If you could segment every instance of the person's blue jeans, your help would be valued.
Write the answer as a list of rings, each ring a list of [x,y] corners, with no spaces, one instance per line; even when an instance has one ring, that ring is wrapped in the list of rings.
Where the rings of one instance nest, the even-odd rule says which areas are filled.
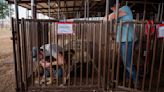
[[[126,68],[126,78],[129,79],[129,76],[133,76],[132,77],[134,83],[136,79],[136,71],[134,65],[132,65],[132,73],[131,74],[133,75],[130,75],[131,66],[132,52],[132,43],[134,42],[128,42],[127,54],[126,56],[126,42],[122,42],[121,45],[121,56],[123,60],[124,65],[127,65],[125,66]],[[127,59],[126,57],[127,56]]]
[[[62,68],[60,66],[58,69],[58,77],[59,79],[62,78],[63,72]],[[44,74],[46,77],[50,77],[50,69],[46,69]],[[52,68],[53,70],[53,76],[56,77],[57,73],[57,72],[56,68]]]

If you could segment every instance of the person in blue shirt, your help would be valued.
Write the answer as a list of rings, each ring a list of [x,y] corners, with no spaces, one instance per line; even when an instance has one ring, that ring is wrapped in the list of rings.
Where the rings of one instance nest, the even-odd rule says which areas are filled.
[[[122,34],[121,34],[122,36],[120,36],[121,31],[121,29],[119,25],[118,24],[117,31],[117,36],[116,40],[118,43],[121,42],[121,55],[124,65],[126,65],[126,69],[127,73],[126,75],[128,79],[130,77],[128,76],[132,76],[133,82],[135,85],[136,81],[136,71],[134,65],[132,65],[132,73],[131,73],[132,75],[130,75],[130,71],[132,55],[132,44],[134,40],[135,42],[134,38],[133,33],[134,35],[134,31],[133,24],[131,23],[124,23],[122,26]],[[118,16],[118,22],[123,21],[133,21],[133,15],[131,10],[127,5],[120,7],[120,3],[118,4],[120,8],[119,7]],[[114,12],[110,14],[104,18],[104,19],[108,19],[106,17],[108,17],[109,21],[117,19],[116,18],[116,0],[110,0],[109,4],[109,8]],[[126,56],[126,45],[128,45],[127,52],[127,59]],[[126,44],[126,41],[128,41],[128,44]],[[120,37],[121,37],[121,41],[120,38]]]

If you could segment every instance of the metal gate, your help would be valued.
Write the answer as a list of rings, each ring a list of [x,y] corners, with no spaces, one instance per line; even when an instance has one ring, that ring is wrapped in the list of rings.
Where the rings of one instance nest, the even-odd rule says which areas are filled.
[[[91,21],[81,20],[73,22],[73,33],[69,34],[59,34],[57,30],[58,26],[57,21],[53,20],[46,20],[22,19],[18,20],[12,19],[12,26],[14,54],[15,65],[16,85],[17,91],[51,91],[88,91],[117,91],[137,91],[162,92],[160,88],[164,87],[162,77],[164,76],[162,72],[163,67],[162,66],[163,58],[164,38],[157,38],[158,23],[152,24],[146,24],[146,22],[136,21],[122,22],[118,24],[113,23],[112,21],[108,22],[98,21]],[[129,76],[128,81],[126,78],[126,65],[122,64],[121,46],[122,42],[116,42],[116,37],[118,26],[122,29],[122,26],[125,25],[129,26],[131,23],[134,27],[133,39],[132,46],[132,56],[129,75],[132,75],[132,68],[134,64],[136,71],[136,79],[140,85],[133,83],[132,76]],[[50,74],[49,77],[45,76],[43,77],[44,74],[40,74],[46,72],[46,67],[42,67],[40,70],[40,63],[41,61],[39,56],[40,52],[40,47],[43,46],[43,54],[45,51],[45,44],[50,44],[50,54],[49,58],[46,58],[45,53],[43,56],[44,61],[48,59],[51,65],[48,69]],[[54,76],[54,69],[52,64],[53,60],[52,49],[52,44],[56,44],[63,48],[62,52],[64,56],[64,63],[61,65],[55,64],[55,70],[56,72]],[[69,52],[66,60],[65,51],[69,51],[74,50],[74,54],[72,56]],[[126,41],[126,56],[127,58],[128,41]],[[58,73],[62,68],[62,77],[59,76]],[[57,56],[56,60],[58,60],[58,47],[56,47]],[[36,58],[33,53],[35,47],[36,53]],[[153,27],[154,31],[150,31]]]

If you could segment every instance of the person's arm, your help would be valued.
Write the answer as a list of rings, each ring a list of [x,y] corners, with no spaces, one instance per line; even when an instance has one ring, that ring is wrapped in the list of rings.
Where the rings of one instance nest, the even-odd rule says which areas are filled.
[[[58,59],[57,60],[52,62],[52,65],[63,65],[64,63],[64,57],[62,55],[58,54]]]
[[[50,63],[43,60],[41,60],[40,65],[41,63],[42,67],[46,68],[50,66]]]
[[[113,13],[109,14],[109,15],[104,17],[103,20],[103,21],[107,21],[107,16],[109,21],[113,19],[111,18],[113,15]]]
[[[122,17],[128,14],[124,11],[120,10],[119,11],[119,16],[117,17]]]
[[[121,10],[119,10],[118,15],[119,13],[118,18],[120,17],[124,17],[123,16],[127,15],[127,13]],[[116,18],[116,13],[113,13],[109,15],[109,20],[117,19]]]
[[[52,63],[52,67],[54,65],[63,65],[63,63],[59,62],[57,64],[57,61],[53,61]]]
[[[116,14],[112,13],[107,17],[109,17],[108,20],[110,21],[114,19],[115,19],[115,15]]]
[[[42,67],[46,67],[44,68],[50,67],[51,63],[49,62],[41,62],[40,65],[41,63]],[[57,65],[62,65],[60,64],[55,61],[53,61],[52,64],[52,66]]]
[[[103,21],[106,21],[107,20],[107,16],[106,15],[103,19]]]
[[[57,65],[57,63],[58,62],[54,61],[52,62],[52,66],[55,65]]]

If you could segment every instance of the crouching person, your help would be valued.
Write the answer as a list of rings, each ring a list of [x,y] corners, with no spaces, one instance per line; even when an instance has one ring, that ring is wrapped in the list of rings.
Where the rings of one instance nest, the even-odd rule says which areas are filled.
[[[53,79],[57,78],[58,76],[58,79],[62,79],[62,77],[64,77],[63,82],[66,83],[66,75],[65,71],[66,71],[68,70],[64,69],[64,65],[66,65],[67,67],[68,61],[69,56],[71,59],[72,57],[73,56],[75,52],[72,50],[64,51],[63,48],[55,44],[46,44],[40,47],[39,55],[40,63],[42,69],[41,69],[43,73],[42,79],[41,82],[44,83],[45,81],[45,76],[46,78],[47,84],[49,84],[53,82],[50,79],[50,71],[51,73],[50,69],[51,65],[50,58],[52,58],[52,74]],[[58,70],[57,68],[58,65]],[[52,54],[52,57],[51,56]]]
[[[52,71],[50,69],[51,65],[50,60],[50,56],[46,56],[44,60],[43,58],[40,62],[40,66],[41,64],[43,74],[42,78],[41,83],[45,83],[45,77],[46,79],[47,84],[53,83],[52,82],[50,76],[50,72],[52,72],[52,77],[54,79],[58,77],[58,79],[61,79],[63,75],[63,70],[61,66],[64,64],[58,63],[58,64],[55,62],[59,62],[53,58],[55,57],[52,57]],[[58,65],[58,70],[56,66]],[[63,57],[59,57],[57,58],[61,58]]]

